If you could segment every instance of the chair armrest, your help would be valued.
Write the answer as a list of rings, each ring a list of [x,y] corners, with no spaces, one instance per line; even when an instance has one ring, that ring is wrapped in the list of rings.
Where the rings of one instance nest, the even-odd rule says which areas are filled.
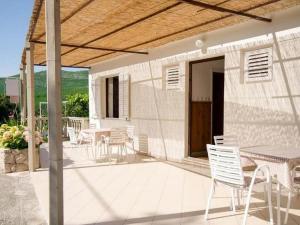
[[[268,183],[271,182],[270,170],[268,165],[261,165],[257,167],[254,172],[252,178],[250,186],[253,186],[255,182],[256,177],[257,179],[257,175],[259,172],[263,172],[264,176],[265,176]]]

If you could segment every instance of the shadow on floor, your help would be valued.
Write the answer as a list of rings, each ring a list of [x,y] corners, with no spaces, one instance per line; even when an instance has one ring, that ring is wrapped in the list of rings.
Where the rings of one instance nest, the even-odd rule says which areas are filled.
[[[127,218],[122,218],[118,220],[106,221],[96,223],[84,224],[87,225],[105,225],[128,224],[137,224],[151,222],[155,221],[155,222],[159,221],[160,222],[170,220],[179,219],[183,219],[187,222],[192,222],[195,220],[195,224],[199,224],[199,217],[205,224],[204,219],[204,215],[205,211],[203,210],[197,210],[199,211],[194,211],[179,213],[174,213],[161,215],[157,215],[153,214],[146,217],[135,218],[125,219]],[[231,217],[238,215],[243,215],[244,212],[242,208],[242,210],[236,212],[236,214],[230,214],[217,217],[213,214],[216,213],[229,212],[229,208],[227,207],[223,207],[219,208],[215,208],[210,210],[208,222],[207,222],[209,225],[209,221],[213,221],[214,219],[218,219],[222,218]],[[259,203],[261,204],[255,204],[255,207],[251,207],[249,211],[251,216],[255,216],[258,217],[263,220],[267,221],[265,217],[262,216],[265,209],[265,204],[263,203]],[[190,221],[185,220],[190,219]],[[275,214],[275,209],[274,212]]]

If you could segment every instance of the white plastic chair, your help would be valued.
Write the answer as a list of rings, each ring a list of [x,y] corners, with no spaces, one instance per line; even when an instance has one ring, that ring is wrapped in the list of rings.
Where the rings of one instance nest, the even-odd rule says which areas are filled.
[[[234,146],[239,147],[239,144],[238,139],[236,136],[232,135],[220,135],[218,136],[214,136],[214,139],[215,145],[228,146]],[[241,157],[241,163],[243,171],[254,171],[257,167],[256,163],[252,160],[248,158],[245,157]],[[238,206],[240,206],[240,199],[244,200],[243,199],[243,191],[240,195],[239,190],[236,190],[237,194],[236,192],[238,202]],[[265,200],[267,203],[266,193],[266,189],[264,186]],[[235,194],[233,193],[232,193],[233,195]]]
[[[94,123],[90,123],[89,126],[90,129],[95,129],[96,128],[96,124]]]
[[[82,144],[82,142],[87,142],[88,144],[92,144],[93,139],[91,135],[87,133],[81,132],[79,134],[78,141],[79,139],[79,144]]]
[[[268,185],[268,203],[270,218],[270,224],[273,224],[273,219],[271,197],[272,183],[269,168],[267,165],[258,166],[252,177],[246,177],[243,172],[241,164],[239,148],[237,147],[233,147],[213,145],[207,145],[207,149],[211,171],[212,183],[211,188],[208,199],[205,215],[205,220],[209,219],[208,218],[208,214],[211,202],[214,192],[216,183],[221,183],[229,187],[234,191],[235,189],[242,190],[248,190],[246,205],[242,225],[246,225],[246,222],[248,214],[252,191],[254,184],[262,182],[266,182]],[[257,175],[259,171],[264,171],[265,179],[258,179]],[[233,206],[233,210],[235,213],[235,208],[234,197],[232,197]]]
[[[118,147],[118,159],[120,156],[123,157],[123,151],[125,154],[125,156],[127,156],[126,141],[126,131],[123,129],[112,129],[110,132],[110,136],[105,138],[105,143],[110,160],[111,158],[112,152],[112,148],[114,147]]]
[[[300,176],[297,175],[298,172],[299,174],[300,168],[300,167],[296,167],[292,172],[292,178],[293,186],[293,190],[289,190],[287,204],[285,217],[284,224],[287,224],[288,220],[289,210],[291,206],[291,200],[294,192],[297,192],[297,196],[299,194],[300,186]]]
[[[102,158],[102,155],[108,155],[108,152],[106,150],[106,146],[105,139],[106,137],[102,135],[98,141],[97,140],[96,147],[98,153],[99,151],[99,158]]]
[[[222,136],[214,136],[214,141],[216,145],[227,146],[235,146],[239,147],[239,143],[237,137],[232,135],[226,135]],[[253,171],[255,170],[257,166],[255,162],[251,159],[247,157],[241,157],[241,161],[242,167],[244,171]]]
[[[80,138],[77,137],[75,130],[73,127],[67,127],[67,132],[70,139],[70,142],[72,146],[72,149],[74,145],[78,145],[79,144],[81,145],[83,138],[82,137]],[[87,156],[89,159],[88,145],[86,145],[86,148],[85,146]],[[87,138],[83,140],[86,140],[90,146],[91,144],[91,139]]]
[[[239,146],[239,143],[237,137],[233,135],[221,135],[219,136],[214,136],[214,141],[216,145],[231,146]]]
[[[127,135],[126,136],[126,143],[132,144],[131,145],[132,150],[136,156],[136,152],[134,148],[134,127],[133,125],[129,125],[127,126],[126,127],[126,131]]]
[[[75,129],[72,127],[67,127],[67,132],[70,139],[70,143],[73,144],[78,144],[78,140],[77,136],[75,132]]]

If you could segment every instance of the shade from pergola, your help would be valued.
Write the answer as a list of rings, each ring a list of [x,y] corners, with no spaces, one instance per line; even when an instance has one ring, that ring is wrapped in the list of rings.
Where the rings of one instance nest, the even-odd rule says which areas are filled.
[[[239,0],[152,0],[61,0],[61,45],[62,65],[73,67],[87,67],[104,60],[123,54],[146,54],[148,49],[160,46],[173,41],[183,39],[198,34],[214,30],[246,21],[250,19],[256,19],[264,23],[270,22],[269,17],[270,13],[300,4],[300,0],[253,0],[249,1]],[[34,7],[29,29],[27,36],[27,40],[34,43],[34,63],[40,65],[45,65],[46,58],[45,11],[45,0],[35,0]],[[25,63],[25,54],[23,54],[23,63]]]

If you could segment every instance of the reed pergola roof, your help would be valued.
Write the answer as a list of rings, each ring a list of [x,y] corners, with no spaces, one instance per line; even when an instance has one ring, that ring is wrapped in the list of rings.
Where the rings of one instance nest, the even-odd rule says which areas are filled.
[[[61,0],[61,39],[62,65],[73,67],[87,67],[101,61],[124,54],[147,54],[147,50],[176,40],[182,39],[205,32],[214,30],[246,21],[250,19],[258,20],[264,23],[272,22],[269,17],[270,13],[300,4],[300,0],[253,0],[249,1],[239,0],[139,0]],[[34,61],[36,65],[45,65],[46,58],[45,31],[45,0],[35,0],[32,16],[29,29],[27,36],[27,40],[34,43]],[[23,54],[23,62],[25,65],[25,54]]]

